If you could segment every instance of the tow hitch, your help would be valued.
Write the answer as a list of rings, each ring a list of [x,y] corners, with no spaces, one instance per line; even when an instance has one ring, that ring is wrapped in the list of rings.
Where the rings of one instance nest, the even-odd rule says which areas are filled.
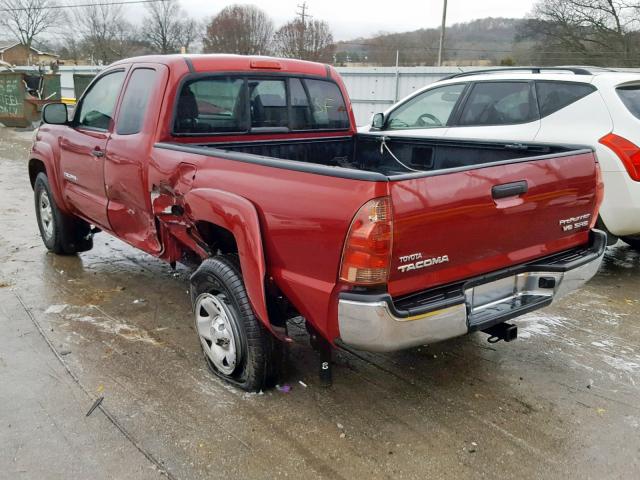
[[[506,322],[494,325],[487,329],[481,331],[489,335],[487,341],[490,343],[495,343],[503,339],[505,342],[509,342],[517,338],[517,326]]]

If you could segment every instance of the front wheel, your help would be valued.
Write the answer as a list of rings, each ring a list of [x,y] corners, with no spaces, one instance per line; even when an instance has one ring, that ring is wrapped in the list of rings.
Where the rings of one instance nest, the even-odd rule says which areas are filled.
[[[622,240],[634,249],[640,251],[640,236],[636,237],[621,237]]]
[[[90,225],[83,220],[66,214],[60,211],[53,197],[47,176],[43,173],[39,173],[36,178],[34,186],[34,196],[37,222],[43,242],[48,250],[57,254],[73,254],[90,250],[93,246],[93,242]]]
[[[244,285],[235,255],[219,255],[203,261],[191,278],[191,293],[196,329],[207,365],[215,375],[245,390],[255,392],[268,387],[272,377],[273,363],[274,339],[253,313]]]

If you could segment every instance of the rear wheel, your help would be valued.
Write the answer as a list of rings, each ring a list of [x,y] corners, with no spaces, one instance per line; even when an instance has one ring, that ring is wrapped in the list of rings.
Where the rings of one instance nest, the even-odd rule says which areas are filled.
[[[622,237],[622,240],[629,245],[634,249],[640,251],[640,237]]]
[[[54,199],[46,174],[38,173],[34,186],[34,192],[36,215],[41,236],[45,245],[48,250],[57,254],[73,254],[89,250],[93,247],[93,243],[90,225],[83,220],[60,211]]]
[[[259,391],[269,386],[272,375],[274,344],[275,340],[256,317],[250,305],[235,255],[220,255],[203,261],[191,278],[191,292],[196,329],[207,365],[213,373],[226,381],[230,382],[247,391]]]

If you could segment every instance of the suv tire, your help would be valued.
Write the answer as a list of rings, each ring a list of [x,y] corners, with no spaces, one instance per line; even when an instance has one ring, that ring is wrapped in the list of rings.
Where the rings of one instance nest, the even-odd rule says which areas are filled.
[[[634,249],[638,251],[640,251],[640,237],[621,237],[622,240]]]

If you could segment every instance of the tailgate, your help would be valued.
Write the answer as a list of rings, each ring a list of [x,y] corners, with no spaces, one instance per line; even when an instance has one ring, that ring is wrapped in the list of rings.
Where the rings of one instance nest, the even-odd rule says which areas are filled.
[[[596,182],[598,169],[593,152],[579,151],[567,154],[523,160],[475,169],[443,171],[424,176],[391,181],[390,188],[394,213],[393,255],[389,280],[389,293],[395,297],[469,278],[519,264],[581,245],[588,241],[589,228],[597,201]]]

